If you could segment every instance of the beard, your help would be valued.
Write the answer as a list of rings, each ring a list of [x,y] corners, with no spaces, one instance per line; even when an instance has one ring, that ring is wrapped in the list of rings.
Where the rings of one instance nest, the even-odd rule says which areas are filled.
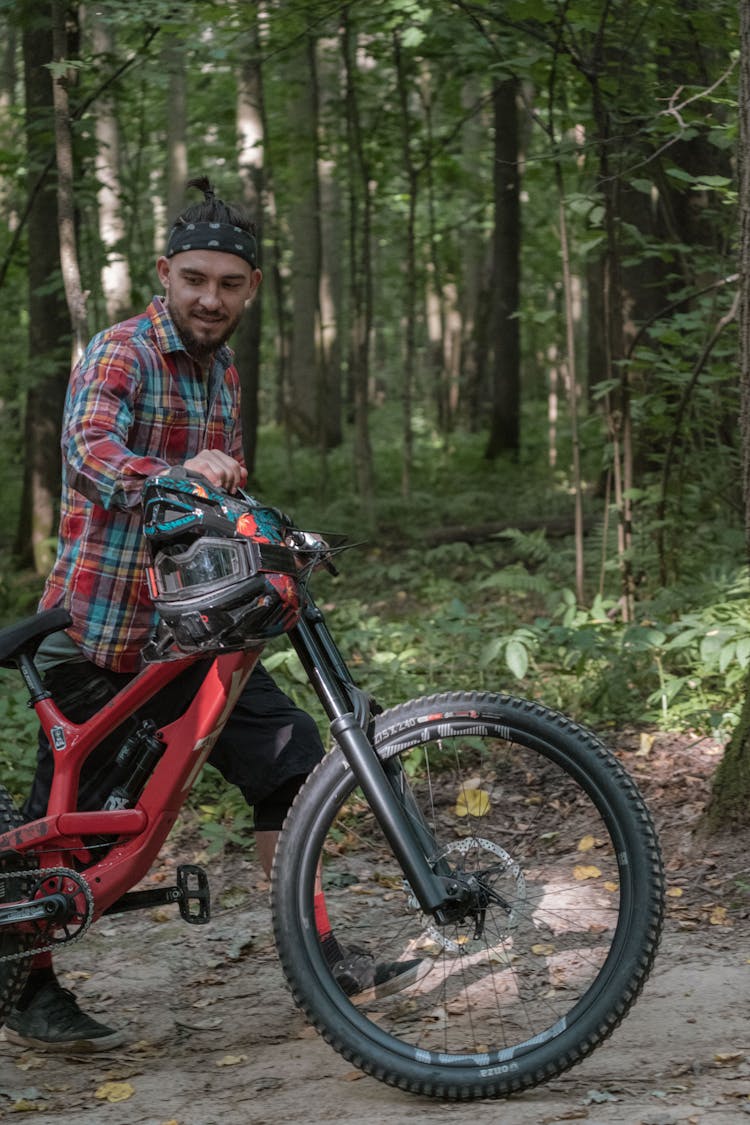
[[[187,352],[198,362],[202,363],[209,359],[217,349],[227,341],[235,330],[241,318],[241,314],[230,320],[221,319],[216,321],[204,320],[194,328],[195,322],[170,306],[169,312]]]

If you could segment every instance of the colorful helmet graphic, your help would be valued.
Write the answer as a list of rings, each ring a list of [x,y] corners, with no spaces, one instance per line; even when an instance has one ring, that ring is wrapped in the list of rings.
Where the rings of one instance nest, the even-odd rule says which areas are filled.
[[[152,600],[180,653],[195,654],[254,647],[294,626],[299,616],[301,596],[299,573],[295,553],[286,543],[292,521],[277,509],[264,506],[245,494],[233,496],[213,487],[206,479],[177,470],[147,479],[143,491],[143,530],[152,560],[147,572]]]

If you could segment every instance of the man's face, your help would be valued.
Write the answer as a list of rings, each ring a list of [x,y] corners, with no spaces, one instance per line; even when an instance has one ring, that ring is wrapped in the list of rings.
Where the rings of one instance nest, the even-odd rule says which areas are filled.
[[[165,293],[169,312],[188,352],[199,361],[205,359],[230,337],[240,320],[247,302],[255,295],[262,277],[260,270],[253,270],[250,265],[237,255],[211,250],[192,250],[179,253],[169,259],[161,256],[157,262],[157,271]]]

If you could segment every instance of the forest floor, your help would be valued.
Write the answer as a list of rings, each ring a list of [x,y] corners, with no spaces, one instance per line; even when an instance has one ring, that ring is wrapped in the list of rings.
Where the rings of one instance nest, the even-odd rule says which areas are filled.
[[[285,1125],[291,1121],[370,1125],[447,1122],[462,1125],[481,1119],[511,1125],[537,1125],[581,1119],[592,1125],[722,1125],[750,1119],[750,881],[748,854],[750,833],[704,839],[699,829],[711,779],[721,749],[709,739],[657,734],[653,741],[633,733],[620,741],[627,766],[637,776],[658,823],[668,877],[668,919],[654,971],[633,1011],[610,1039],[570,1073],[510,1101],[454,1104],[407,1095],[361,1075],[324,1043],[295,1010],[274,954],[267,886],[255,864],[236,851],[206,862],[216,908],[210,926],[185,926],[171,908],[104,919],[57,960],[63,984],[74,989],[86,1010],[113,1025],[127,1025],[132,1042],[112,1054],[86,1057],[45,1056],[0,1042],[0,1120],[47,1125]],[[172,878],[174,862],[196,860],[194,835],[187,826],[172,839],[149,881]]]

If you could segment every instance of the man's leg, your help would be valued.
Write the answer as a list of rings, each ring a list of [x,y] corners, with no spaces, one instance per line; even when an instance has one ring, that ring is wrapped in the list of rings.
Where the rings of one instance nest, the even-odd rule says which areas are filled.
[[[46,1050],[84,1053],[109,1050],[122,1044],[127,1037],[123,1031],[110,1028],[82,1012],[71,992],[60,985],[54,971],[51,952],[32,957],[29,976],[14,1009],[6,1018],[5,1040],[20,1046]],[[72,721],[80,723],[89,718],[111,698],[128,677],[117,677],[103,671],[86,661],[64,664],[50,670],[45,677],[45,684],[62,710]],[[52,751],[46,738],[40,730],[36,772],[30,795],[22,809],[28,821],[43,816],[46,811],[53,771]],[[88,808],[97,807],[96,789],[106,777],[106,765],[124,737],[124,732],[114,733],[93,755],[82,774],[80,791],[89,795],[83,802]]]
[[[108,1027],[81,1011],[73,994],[59,984],[54,971],[51,954],[46,952],[33,958],[28,979],[15,1008],[6,1019],[6,1039],[18,1045],[39,1049],[80,1053],[109,1050],[125,1042],[126,1032]],[[82,723],[92,716],[133,677],[109,672],[83,660],[59,665],[50,669],[44,677],[44,683],[65,715],[77,723]],[[84,764],[79,787],[79,809],[100,809],[111,788],[109,777],[113,757],[132,727],[132,720],[105,739]],[[151,716],[161,723],[171,721],[186,707],[204,674],[206,666],[193,665],[145,708],[140,718]],[[52,749],[40,731],[36,773],[31,793],[22,810],[29,821],[46,813],[53,771]]]
[[[256,845],[260,862],[266,874],[270,874],[277,838],[287,813],[299,789],[324,752],[319,734],[311,716],[295,706],[263,669],[259,668],[252,675],[209,759],[230,781],[237,785],[254,809]],[[342,947],[331,926],[319,871],[314,894],[315,922],[324,957],[341,987],[356,1002],[399,991],[415,981],[423,968],[422,960],[379,963],[370,951]]]
[[[279,830],[274,830],[270,831],[255,831],[255,842],[258,859],[265,874],[270,877],[275,850],[279,835]]]

